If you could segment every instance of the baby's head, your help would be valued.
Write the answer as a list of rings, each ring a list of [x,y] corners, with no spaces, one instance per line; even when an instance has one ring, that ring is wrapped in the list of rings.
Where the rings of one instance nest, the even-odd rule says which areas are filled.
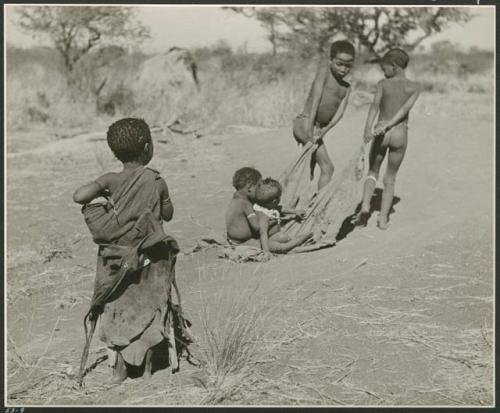
[[[258,204],[269,209],[276,209],[279,205],[282,193],[282,188],[281,184],[277,181],[271,178],[266,178],[260,182],[257,188],[256,195],[255,199]]]
[[[232,182],[234,188],[238,191],[242,191],[246,193],[249,199],[253,200],[255,199],[256,189],[258,185],[262,178],[262,176],[260,172],[254,168],[250,167],[244,167],[239,169],[234,173]]]
[[[330,53],[331,69],[337,77],[342,78],[346,76],[350,71],[353,65],[355,54],[355,48],[349,41],[343,40],[333,42],[330,48]]]
[[[153,145],[149,127],[145,121],[141,119],[131,118],[124,118],[112,124],[107,131],[107,141],[110,148],[113,153],[122,163],[131,162],[139,162],[145,165],[150,161],[153,155]]]
[[[409,55],[403,50],[399,48],[393,48],[386,53],[380,60],[380,64],[386,78],[390,78],[394,76],[398,71],[404,71],[408,65],[409,61]]]

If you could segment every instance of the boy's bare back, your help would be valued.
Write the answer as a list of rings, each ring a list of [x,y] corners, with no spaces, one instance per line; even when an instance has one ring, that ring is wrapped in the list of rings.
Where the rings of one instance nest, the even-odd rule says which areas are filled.
[[[254,214],[253,207],[249,200],[240,198],[233,198],[227,208],[225,217],[226,223],[227,236],[232,240],[239,242],[244,242],[255,237],[249,222],[249,215]]]
[[[233,176],[233,186],[236,190],[227,208],[225,216],[227,237],[229,241],[234,241],[237,243],[245,242],[253,238],[257,238],[259,229],[257,218],[253,210],[253,206],[252,201],[255,197],[256,189],[262,177],[261,173],[254,168],[250,167],[244,167],[237,170]]]
[[[391,78],[389,79],[384,79],[379,82],[381,89],[381,97],[379,109],[379,121],[385,121],[391,119],[408,100],[418,89],[418,83],[405,78]],[[405,122],[408,118],[407,114],[402,121]]]
[[[366,143],[373,139],[373,143],[370,150],[370,169],[364,187],[362,206],[356,218],[357,225],[366,225],[370,210],[371,200],[379,174],[381,165],[388,152],[388,158],[387,166],[384,176],[384,186],[380,211],[377,221],[378,227],[384,230],[388,228],[389,214],[393,200],[396,176],[404,157],[406,151],[408,135],[408,122],[409,113],[418,98],[420,91],[419,84],[406,78],[405,70],[409,62],[409,56],[403,49],[395,48],[388,51],[382,58],[380,62],[381,68],[384,73],[385,79],[378,82],[375,96],[369,110],[365,126],[364,139]],[[373,127],[375,120],[378,115],[378,123]]]

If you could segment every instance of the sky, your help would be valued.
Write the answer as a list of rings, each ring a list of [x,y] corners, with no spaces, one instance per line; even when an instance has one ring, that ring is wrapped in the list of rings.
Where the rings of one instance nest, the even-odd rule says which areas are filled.
[[[138,8],[138,16],[151,31],[151,37],[144,44],[145,51],[151,52],[168,50],[172,46],[191,48],[212,45],[219,40],[224,40],[235,49],[246,44],[247,50],[253,52],[269,51],[270,45],[265,37],[266,33],[256,21],[219,7],[195,6],[161,6],[142,6]],[[495,34],[495,11],[493,7],[484,7],[474,7],[475,18],[465,24],[460,25],[456,24],[450,25],[447,30],[426,40],[422,45],[427,46],[437,41],[448,40],[459,44],[465,48],[476,46],[483,49],[494,49]],[[14,5],[5,5],[5,38],[8,44],[24,47],[28,47],[41,44],[39,40],[20,31],[14,22]]]

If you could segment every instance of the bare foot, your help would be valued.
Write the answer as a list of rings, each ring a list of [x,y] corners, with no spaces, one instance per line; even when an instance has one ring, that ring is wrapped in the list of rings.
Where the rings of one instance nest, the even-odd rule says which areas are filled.
[[[146,379],[151,377],[152,375],[152,349],[148,349],[146,353],[145,360],[145,366],[143,376]]]
[[[116,375],[113,375],[113,376],[110,382],[112,384],[121,384],[126,378],[126,376],[124,377]]]
[[[388,220],[386,217],[383,217],[379,215],[377,221],[377,225],[379,229],[384,230],[388,229],[389,225]]]
[[[108,357],[108,366],[113,369],[116,364],[117,358],[117,353],[116,351],[109,348],[106,348],[107,353]]]
[[[271,253],[267,251],[263,251],[263,253],[261,259],[262,262],[267,262],[271,260],[272,256],[272,254]]]
[[[115,364],[113,373],[113,377],[111,381],[112,384],[119,384],[123,382],[127,377],[127,369],[126,365],[122,356],[118,351],[117,353],[116,364]]]
[[[369,211],[365,210],[360,210],[362,211],[359,211],[355,218],[354,223],[354,225],[358,226],[362,226],[366,227],[367,225],[368,220],[369,216]]]
[[[145,369],[143,374],[143,378],[148,379],[152,377],[152,369],[151,362],[148,364],[146,364]]]

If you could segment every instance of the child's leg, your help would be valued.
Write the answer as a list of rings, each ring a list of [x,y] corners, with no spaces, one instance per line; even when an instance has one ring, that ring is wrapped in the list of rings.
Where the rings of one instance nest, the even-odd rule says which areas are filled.
[[[127,377],[127,368],[124,360],[123,357],[120,352],[117,352],[116,359],[116,363],[114,369],[112,383],[118,384],[123,382]]]
[[[269,220],[269,226],[268,235],[271,236],[276,234],[280,232],[281,231],[281,227],[280,226],[276,220]]]
[[[310,233],[304,235],[293,238],[290,238],[286,233],[281,232],[270,237],[268,243],[270,251],[274,253],[286,253],[298,246],[302,244],[314,235]]]
[[[370,149],[369,164],[369,170],[368,175],[365,181],[361,209],[356,218],[356,225],[366,225],[366,221],[368,218],[370,210],[371,199],[373,195],[378,177],[380,168],[386,154],[387,148],[383,143],[383,140],[379,138],[374,140]]]
[[[108,365],[109,367],[114,368],[116,364],[117,358],[117,353],[115,350],[108,348],[106,348],[107,353],[108,357]]]
[[[146,378],[147,378],[151,377],[152,373],[152,357],[153,351],[151,348],[147,350],[145,357],[145,367],[143,376]]]
[[[396,147],[390,147],[389,150],[388,160],[386,172],[383,180],[384,184],[384,188],[382,196],[381,208],[378,220],[378,225],[380,229],[388,229],[388,217],[393,201],[394,192],[396,176],[405,154],[406,150],[406,141],[403,145]]]
[[[272,234],[271,235],[271,231],[269,231],[269,240],[275,241],[279,243],[285,243],[290,241],[291,239],[291,237],[287,234],[285,232],[281,231],[281,229],[278,225],[277,227],[279,230],[279,231]]]
[[[319,190],[329,183],[333,174],[334,170],[334,166],[328,154],[325,144],[321,141],[314,155],[315,159],[319,166],[321,171],[320,176],[318,183],[318,190]]]

